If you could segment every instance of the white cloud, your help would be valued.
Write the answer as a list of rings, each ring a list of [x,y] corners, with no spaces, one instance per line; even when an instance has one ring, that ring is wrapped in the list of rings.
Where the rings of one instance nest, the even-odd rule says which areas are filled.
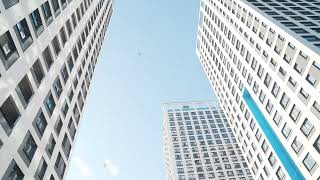
[[[90,168],[86,163],[85,161],[78,157],[74,157],[74,160],[76,165],[79,169],[80,171],[80,175],[84,177],[90,177],[92,176],[92,172]]]
[[[105,160],[104,163],[104,167],[107,171],[109,173],[113,176],[118,176],[120,172],[118,166],[117,166],[110,160]]]

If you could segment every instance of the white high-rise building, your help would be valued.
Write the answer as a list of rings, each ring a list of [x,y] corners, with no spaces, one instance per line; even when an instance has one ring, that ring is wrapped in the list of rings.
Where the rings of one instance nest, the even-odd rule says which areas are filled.
[[[47,179],[53,180],[64,179],[70,160],[70,153],[75,143],[75,139],[79,131],[80,120],[82,116],[82,112],[93,75],[98,57],[105,35],[113,11],[112,0],[0,0],[0,176],[1,180]]]
[[[255,179],[320,179],[320,84],[320,0],[201,0],[196,52],[233,129],[253,175]]]
[[[227,119],[226,118],[223,111],[217,102],[213,101],[197,102],[169,103],[164,104],[164,132],[163,137],[164,141],[167,175],[169,180],[193,180],[204,179],[245,180],[253,179],[244,157],[239,146]]]

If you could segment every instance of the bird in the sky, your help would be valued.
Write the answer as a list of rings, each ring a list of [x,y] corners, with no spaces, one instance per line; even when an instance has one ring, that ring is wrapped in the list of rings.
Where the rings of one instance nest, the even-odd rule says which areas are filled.
[[[142,51],[141,53],[140,49],[137,49],[137,54],[138,56],[142,56]]]

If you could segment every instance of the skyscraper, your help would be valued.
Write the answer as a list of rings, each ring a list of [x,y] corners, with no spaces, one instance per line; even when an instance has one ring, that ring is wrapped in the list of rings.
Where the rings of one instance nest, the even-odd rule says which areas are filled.
[[[197,36],[197,47],[196,52],[223,108],[238,139],[242,150],[255,179],[320,179],[320,174],[319,160],[320,158],[320,32],[320,2],[316,0],[307,1],[303,0],[296,1],[290,0],[201,0],[200,17]]]
[[[0,7],[0,124],[0,176],[1,180],[14,179],[64,179],[70,160],[70,152],[74,144],[79,128],[82,112],[95,68],[97,60],[113,10],[111,0],[29,0],[25,1],[13,0],[0,0]]]
[[[217,102],[212,101],[206,102],[196,102],[170,103],[164,104],[164,139],[167,174],[169,180],[178,180],[219,179],[227,179],[232,180],[241,179],[243,180],[252,179],[250,171],[240,149],[223,111]]]

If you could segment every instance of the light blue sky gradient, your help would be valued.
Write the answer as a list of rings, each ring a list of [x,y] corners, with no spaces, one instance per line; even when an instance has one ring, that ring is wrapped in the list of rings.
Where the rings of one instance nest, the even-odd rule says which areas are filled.
[[[98,62],[85,109],[84,118],[81,123],[80,131],[72,157],[71,167],[68,173],[68,180],[82,180],[86,179],[105,180],[165,180],[165,169],[162,136],[162,103],[175,101],[209,100],[214,99],[214,95],[195,53],[196,34],[198,19],[199,0],[116,0],[114,12],[104,44]],[[104,160],[111,160],[119,169],[119,176],[113,176],[103,168]],[[79,166],[79,157],[87,166],[93,177],[81,177]],[[138,48],[142,53],[142,57],[137,54]]]

